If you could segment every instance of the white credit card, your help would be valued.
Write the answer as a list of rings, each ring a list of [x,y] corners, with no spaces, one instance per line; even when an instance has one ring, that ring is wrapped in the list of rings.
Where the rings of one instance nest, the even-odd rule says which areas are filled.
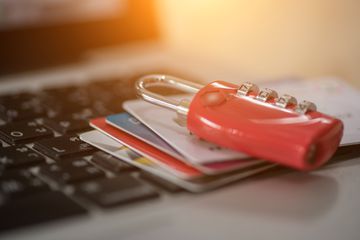
[[[125,110],[134,116],[141,122],[156,133],[184,157],[185,159],[194,164],[201,164],[231,160],[236,160],[248,158],[250,157],[242,153],[223,148],[208,142],[198,139],[197,137],[190,134],[186,127],[182,127],[173,121],[176,116],[175,112],[169,110],[149,103],[142,100],[132,100],[124,102],[123,107]]]
[[[236,171],[229,174],[222,174],[215,176],[206,176],[192,181],[179,178],[165,170],[154,162],[148,159],[145,159],[128,148],[102,133],[96,130],[93,130],[79,135],[80,139],[101,150],[119,159],[119,161],[124,161],[141,169],[164,179],[191,192],[201,192],[211,190],[233,182],[239,180],[275,167],[275,164],[266,164],[249,169]]]
[[[342,120],[344,124],[344,133],[341,141],[340,146],[351,145],[360,143],[360,91],[354,88],[344,81],[334,78],[324,78],[311,81],[294,81],[296,80],[265,83],[260,87],[267,87],[277,91],[280,94],[289,94],[295,97],[299,101],[306,100],[316,103],[318,111],[335,117]]]

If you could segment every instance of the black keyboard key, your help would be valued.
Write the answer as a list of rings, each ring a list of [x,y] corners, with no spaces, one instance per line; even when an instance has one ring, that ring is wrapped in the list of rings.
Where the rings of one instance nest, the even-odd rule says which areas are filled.
[[[4,203],[0,207],[0,216],[2,216],[0,222],[0,231],[4,231],[37,224],[72,217],[84,215],[88,212],[82,207],[62,193],[50,191],[42,193],[28,196],[24,198],[15,199]]]
[[[0,127],[0,138],[6,142],[12,144],[18,144],[31,142],[40,139],[48,137],[53,136],[53,132],[49,129],[45,127],[45,126],[34,121],[28,121],[24,122],[21,122],[11,123],[4,125]]]
[[[47,89],[42,90],[42,101],[47,105],[51,107],[59,103],[73,104],[77,106],[82,107],[88,106],[91,102],[91,100],[87,90],[84,86],[79,85],[77,86],[70,86]],[[67,107],[73,107],[71,105]]]
[[[48,109],[48,117],[59,117],[77,112],[81,112],[82,109],[90,107],[92,102],[86,90],[79,86],[71,86],[73,87],[60,88],[44,90],[43,95],[43,103],[46,109]]]
[[[40,101],[40,97],[36,95],[28,94],[22,93],[24,94],[18,94],[10,95],[0,98],[0,118],[8,122],[23,120],[31,119],[43,116],[47,113],[46,112],[42,105]]]
[[[69,161],[63,160],[65,162],[59,161],[59,163],[51,164],[44,166],[40,167],[40,174],[45,177],[52,180],[60,185],[64,185],[96,178],[104,177],[105,173],[91,164],[87,161],[83,159]]]
[[[112,156],[111,155],[101,151],[99,151],[92,156],[91,162],[92,162],[98,165],[107,170],[111,171],[115,173],[119,173],[131,171],[138,169],[128,164],[121,160]]]
[[[59,133],[64,134],[78,132],[84,131],[90,129],[88,122],[86,120],[76,119],[74,119],[69,117],[67,118],[54,118],[50,119],[48,118],[44,119],[44,125],[53,130]]]
[[[22,108],[18,106],[13,106],[15,107],[7,108],[3,111],[1,111],[0,116],[0,118],[7,122],[11,122],[23,120],[38,118],[46,115],[45,111],[41,106],[28,109],[22,109]]]
[[[32,194],[49,190],[49,187],[39,179],[34,176],[28,171],[13,171],[11,172],[6,172],[1,176],[0,181],[0,194],[3,198],[8,199],[12,199],[16,197],[22,197],[26,195]]]
[[[26,167],[36,165],[41,163],[45,161],[45,158],[31,149],[24,145],[21,145],[17,146],[13,146],[4,148],[0,148],[0,165],[7,169],[22,167]]]
[[[116,102],[119,100],[115,100],[114,102],[107,102],[100,100],[95,100],[92,104],[91,108],[94,109],[96,116],[105,116],[113,114],[119,112],[121,112],[121,104],[116,104]],[[115,101],[115,104],[114,103]]]
[[[89,107],[88,108],[84,108],[78,111],[71,113],[71,117],[76,120],[87,120],[96,117],[98,114],[95,110]]]
[[[97,150],[85,142],[80,140],[78,136],[72,135],[64,135],[64,136],[43,140],[36,142],[35,143],[33,148],[38,151],[52,158],[57,159],[71,158],[89,155],[90,154]]]
[[[48,111],[48,117],[51,118],[61,118],[64,116],[69,116],[67,117],[76,120],[87,120],[95,117],[99,115],[98,114],[97,111],[90,106],[91,107],[82,108],[69,108],[67,107],[63,109],[52,109]]]
[[[127,174],[126,174],[113,178],[106,178],[83,183],[76,186],[76,194],[83,197],[100,206],[106,208],[114,206],[152,198],[157,197],[158,193],[151,187],[142,183],[133,177]]]
[[[73,91],[74,91],[78,88],[75,86],[71,86],[71,85],[69,86],[62,86],[51,88],[46,88],[41,91],[41,97],[44,102],[46,101],[49,102],[54,99],[55,100],[59,100],[62,98],[63,98]]]
[[[67,103],[76,104],[83,107],[89,106],[91,104],[92,100],[89,94],[85,85],[78,85],[80,86],[76,86],[73,90],[68,92],[66,96],[66,101]]]
[[[75,104],[68,105],[64,102],[58,102],[60,103],[56,103],[54,106],[48,107],[50,106],[46,106],[48,111],[47,112],[47,117],[52,118],[60,118],[64,116],[70,116],[74,113],[76,113],[77,114],[82,112],[84,108],[85,107],[75,105]]]

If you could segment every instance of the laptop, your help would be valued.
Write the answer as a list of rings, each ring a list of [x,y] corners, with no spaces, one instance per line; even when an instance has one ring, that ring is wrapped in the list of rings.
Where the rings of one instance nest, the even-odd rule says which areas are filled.
[[[360,198],[358,187],[354,185],[358,181],[359,163],[358,151],[351,146],[338,153],[338,159],[351,159],[345,163],[338,161],[336,169],[331,165],[311,174],[300,173],[279,168],[217,190],[201,194],[188,193],[171,184],[115,159],[109,155],[91,147],[85,147],[77,135],[90,129],[88,119],[123,111],[121,102],[135,98],[133,85],[138,76],[148,73],[168,73],[199,82],[217,77],[214,68],[196,61],[196,56],[177,54],[163,46],[157,16],[156,2],[137,0],[83,0],[79,1],[63,0],[56,1],[44,0],[0,0],[0,137],[1,141],[0,156],[1,175],[0,180],[0,239],[9,239],[188,239],[346,239],[359,239],[358,225],[360,216],[357,203]],[[150,193],[146,190],[141,198],[132,199],[128,192],[119,190],[125,184],[127,188],[154,189]],[[117,204],[93,204],[105,197],[116,199],[128,199]],[[86,191],[100,191],[98,195],[87,195]],[[99,184],[87,184],[84,192],[84,184],[90,182]],[[113,195],[105,195],[108,190]]]

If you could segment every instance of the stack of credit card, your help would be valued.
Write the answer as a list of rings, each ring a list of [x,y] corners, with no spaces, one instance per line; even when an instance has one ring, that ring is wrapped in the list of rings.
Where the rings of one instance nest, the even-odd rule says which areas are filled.
[[[258,159],[253,158],[242,153],[223,148],[202,140],[190,134],[186,128],[178,125],[174,120],[176,116],[172,111],[153,105],[142,100],[131,100],[123,103],[123,107],[127,112],[94,119],[89,124],[95,129],[80,135],[82,140],[106,152],[119,159],[173,183],[191,192],[200,192],[216,188],[274,167],[274,164]],[[358,92],[343,82],[336,79],[325,79],[312,83],[301,81],[290,81],[268,85],[276,89],[281,89],[288,92],[296,92],[298,96],[303,96],[310,100],[314,99],[320,110],[325,109],[328,114],[338,117],[344,121],[345,127],[344,137],[341,145],[357,144],[360,139],[359,134],[354,135],[353,131],[349,132],[347,127],[356,125],[356,129],[359,129],[360,116],[348,117],[348,112],[354,113],[354,106],[350,111],[344,101],[353,102],[354,98],[359,98]],[[316,95],[308,94],[315,87],[317,91]],[[335,96],[334,91],[343,94]],[[334,103],[341,103],[342,107],[338,106]]]
[[[123,103],[126,112],[90,120],[90,124],[95,130],[80,135],[82,140],[126,162],[160,177],[192,192],[199,192],[209,190],[268,169],[274,166],[261,160],[252,158],[244,154],[225,149],[199,139],[189,133],[187,129],[179,126],[173,121],[173,112],[140,100],[133,100]]]

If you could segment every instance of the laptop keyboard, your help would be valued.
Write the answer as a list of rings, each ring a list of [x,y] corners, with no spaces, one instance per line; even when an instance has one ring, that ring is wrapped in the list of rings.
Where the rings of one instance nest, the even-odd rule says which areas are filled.
[[[87,215],[92,207],[107,208],[137,201],[155,198],[159,196],[159,186],[173,191],[178,189],[169,183],[162,184],[156,177],[141,172],[137,169],[99,150],[80,140],[77,134],[90,129],[87,121],[91,118],[121,112],[122,101],[136,97],[133,86],[135,78],[117,79],[94,81],[87,84],[45,89],[35,93],[31,92],[24,92],[0,96],[0,117],[4,123],[0,128],[0,138],[3,142],[3,146],[0,145],[0,215],[3,216],[0,221],[0,230],[6,230],[76,216]],[[147,182],[156,182],[156,188]]]

